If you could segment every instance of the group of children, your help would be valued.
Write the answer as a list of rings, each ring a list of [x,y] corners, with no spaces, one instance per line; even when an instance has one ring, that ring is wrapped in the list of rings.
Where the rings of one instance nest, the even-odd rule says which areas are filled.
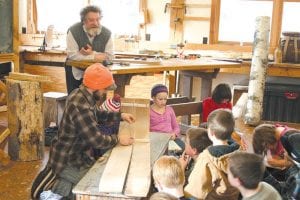
[[[203,100],[202,117],[202,121],[207,129],[198,127],[188,129],[185,135],[184,143],[181,137],[179,127],[176,120],[176,116],[172,108],[166,105],[168,94],[168,90],[166,86],[162,84],[156,84],[151,91],[151,95],[153,102],[150,108],[150,131],[170,134],[172,139],[184,150],[182,156],[178,158],[171,156],[163,156],[156,161],[153,167],[153,178],[158,192],[152,195],[150,199],[229,199],[238,199],[240,198],[249,200],[256,199],[282,199],[284,196],[289,185],[283,184],[287,177],[295,174],[298,170],[289,159],[285,156],[282,142],[282,138],[297,131],[284,126],[276,125],[262,124],[254,129],[252,145],[254,152],[250,153],[243,151],[237,143],[230,138],[235,128],[235,120],[231,112],[232,107],[231,100],[232,98],[230,86],[226,84],[219,84],[214,90],[211,97]],[[101,109],[104,110],[103,105]]]
[[[224,109],[218,109],[209,114],[208,119],[207,130],[202,128],[191,128],[187,131],[185,151],[182,157],[178,158],[171,156],[163,156],[156,161],[153,167],[153,178],[156,186],[159,192],[151,196],[151,200],[160,199],[226,199],[226,200],[243,198],[247,200],[258,199],[272,199],[276,200],[282,199],[280,195],[272,185],[262,181],[265,173],[265,166],[262,155],[240,151],[239,144],[229,142],[234,128],[234,119],[230,110]],[[187,163],[191,157],[194,164],[189,175],[185,176]]]

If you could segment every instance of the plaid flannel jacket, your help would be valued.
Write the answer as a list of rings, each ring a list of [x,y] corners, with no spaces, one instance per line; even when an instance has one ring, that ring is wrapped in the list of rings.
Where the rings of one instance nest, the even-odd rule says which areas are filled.
[[[58,136],[53,139],[50,151],[50,155],[48,164],[54,171],[57,174],[63,170],[67,166],[73,166],[79,169],[81,167],[91,167],[95,160],[90,155],[91,148],[95,148],[99,149],[104,148],[112,148],[118,141],[116,134],[110,135],[101,134],[97,125],[97,121],[95,113],[96,103],[91,93],[90,94],[82,84],[78,89],[74,90],[68,97],[62,119],[59,127]]]

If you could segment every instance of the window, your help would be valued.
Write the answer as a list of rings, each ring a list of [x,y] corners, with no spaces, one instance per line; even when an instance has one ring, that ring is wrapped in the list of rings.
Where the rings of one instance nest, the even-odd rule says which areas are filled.
[[[84,1],[75,0],[77,1],[71,0],[36,0],[37,2],[37,7],[38,25],[37,27],[39,31],[46,31],[48,26],[50,25],[54,25],[54,28],[56,32],[62,33],[66,33],[68,28],[73,24],[80,21],[80,14],[79,16],[80,10],[85,6],[83,2]]]
[[[252,42],[254,38],[255,24],[255,18],[258,16],[270,16],[270,25],[272,18],[273,1],[266,1],[244,0],[221,0],[220,22],[219,27],[219,36],[218,41],[231,41],[248,42]]]
[[[110,29],[113,33],[121,35],[136,35],[138,34],[139,22],[139,0],[91,0],[91,4],[97,5],[101,8],[103,13],[102,24]]]
[[[49,25],[55,25],[55,32],[66,33],[68,28],[73,24],[80,21],[80,12],[83,7],[86,6],[86,0],[37,0],[38,24],[38,31],[46,31]],[[139,0],[89,0],[90,4],[99,6],[102,10],[103,16],[101,23],[108,28],[114,33],[119,34],[125,34],[130,35],[138,33],[139,13]]]
[[[296,3],[297,2],[285,2],[284,4],[283,11],[282,30],[282,32],[288,32],[286,31],[293,32],[300,32],[300,28],[299,21],[296,19],[300,19],[300,2]]]

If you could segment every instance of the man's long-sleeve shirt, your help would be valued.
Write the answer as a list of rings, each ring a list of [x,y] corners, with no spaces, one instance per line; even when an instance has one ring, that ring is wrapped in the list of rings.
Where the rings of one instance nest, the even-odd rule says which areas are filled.
[[[105,51],[103,52],[99,52],[93,51],[93,53],[89,55],[84,55],[80,53],[80,50],[78,44],[74,38],[73,33],[72,35],[71,31],[68,31],[67,38],[66,37],[67,43],[67,55],[68,59],[75,60],[93,60],[96,54],[99,53],[106,53],[108,57],[110,60],[113,59],[114,55],[113,54],[113,42],[111,36],[105,46]],[[75,79],[80,80],[83,76],[83,72],[82,70],[75,67],[72,67],[72,69],[73,75]],[[91,44],[93,43],[94,37],[90,37],[89,34],[86,33],[87,36]],[[84,30],[86,29],[84,28],[83,28]],[[100,31],[99,35],[101,33]]]
[[[97,126],[97,121],[95,113],[95,109],[96,103],[91,93],[90,94],[82,84],[80,88],[70,94],[67,100],[66,106],[59,129],[58,137],[53,140],[50,152],[49,164],[56,173],[58,173],[63,170],[67,166],[72,166],[77,168],[84,167],[90,167],[95,161],[89,154],[91,148],[109,148],[114,146],[118,142],[117,135],[105,135],[100,132]]]

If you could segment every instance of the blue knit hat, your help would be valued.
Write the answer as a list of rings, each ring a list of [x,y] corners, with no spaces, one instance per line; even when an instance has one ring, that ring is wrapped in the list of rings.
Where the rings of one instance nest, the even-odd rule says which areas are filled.
[[[165,85],[161,84],[157,84],[153,86],[151,90],[151,97],[155,96],[159,93],[161,92],[165,92],[168,93],[168,89]]]

